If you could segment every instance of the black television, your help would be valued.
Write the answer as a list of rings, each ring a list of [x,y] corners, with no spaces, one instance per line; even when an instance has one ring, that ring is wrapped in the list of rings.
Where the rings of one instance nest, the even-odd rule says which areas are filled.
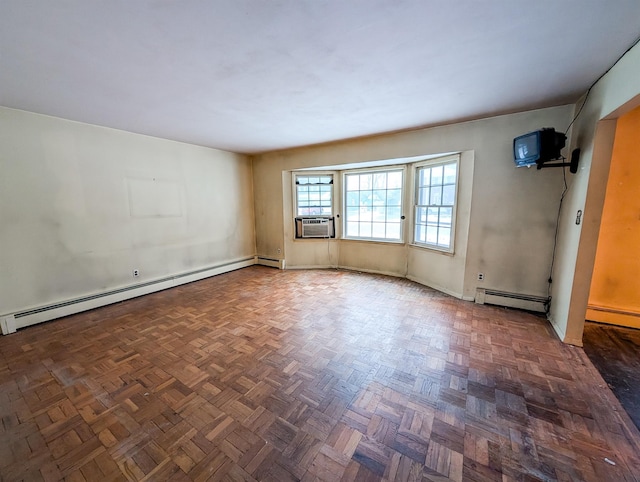
[[[561,159],[561,150],[565,147],[566,137],[562,132],[556,132],[554,128],[544,128],[516,137],[513,142],[514,161],[517,167],[529,167],[535,165],[540,169],[546,161]]]

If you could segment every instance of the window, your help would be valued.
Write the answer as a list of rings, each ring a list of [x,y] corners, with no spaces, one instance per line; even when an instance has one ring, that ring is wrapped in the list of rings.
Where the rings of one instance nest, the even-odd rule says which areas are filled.
[[[321,175],[317,174],[312,176],[306,176],[296,175],[295,179],[296,187],[296,216],[332,216],[332,199],[333,179],[333,175]]]
[[[402,201],[403,169],[394,170],[348,173],[344,175],[345,195],[345,237],[351,238],[375,240],[402,241]]]
[[[446,161],[418,166],[416,170],[415,217],[414,243],[449,252],[453,252],[455,207],[457,192],[458,157]]]

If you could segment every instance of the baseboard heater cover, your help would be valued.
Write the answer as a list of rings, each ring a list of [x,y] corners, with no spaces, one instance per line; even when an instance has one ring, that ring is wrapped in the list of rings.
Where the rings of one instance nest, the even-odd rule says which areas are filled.
[[[178,274],[103,292],[84,296],[0,316],[0,326],[3,335],[14,333],[17,329],[99,307],[188,283],[256,264],[254,256]]]
[[[261,256],[256,256],[256,263],[260,265],[272,267],[280,269],[285,269],[285,260],[283,259],[265,257]]]
[[[487,304],[510,307],[528,310],[532,311],[545,312],[545,305],[547,301],[547,297],[509,292],[498,290],[482,288],[477,288],[476,293],[475,302],[479,304]]]

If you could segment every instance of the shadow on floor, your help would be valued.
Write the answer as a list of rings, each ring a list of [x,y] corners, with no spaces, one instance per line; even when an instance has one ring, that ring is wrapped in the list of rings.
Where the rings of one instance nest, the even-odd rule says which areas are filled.
[[[640,430],[640,330],[591,322],[585,322],[583,341],[585,352],[615,395],[636,426]]]

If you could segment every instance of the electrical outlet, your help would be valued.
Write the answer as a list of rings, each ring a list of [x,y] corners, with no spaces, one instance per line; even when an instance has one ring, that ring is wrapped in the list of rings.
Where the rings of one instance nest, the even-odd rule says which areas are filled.
[[[140,274],[139,270],[138,269],[134,269],[133,271],[133,275],[134,277],[138,277]]]
[[[483,281],[484,279],[484,274],[482,273],[478,273],[477,277],[478,281]]]
[[[281,254],[281,248],[277,248],[277,253],[280,254]]]

